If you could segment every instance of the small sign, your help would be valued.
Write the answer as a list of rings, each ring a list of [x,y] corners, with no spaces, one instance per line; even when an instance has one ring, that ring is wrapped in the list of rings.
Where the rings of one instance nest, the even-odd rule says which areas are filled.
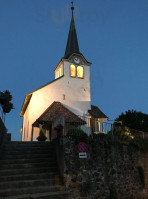
[[[85,152],[80,152],[79,154],[79,158],[83,159],[81,158],[87,158],[87,153]]]
[[[85,144],[83,142],[79,142],[78,147],[79,152],[85,152]]]

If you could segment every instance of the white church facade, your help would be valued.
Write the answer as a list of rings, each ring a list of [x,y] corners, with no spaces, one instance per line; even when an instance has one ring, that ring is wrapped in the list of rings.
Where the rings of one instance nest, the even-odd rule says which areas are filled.
[[[90,73],[90,69],[91,63],[87,61],[83,55],[79,50],[79,48],[75,25],[73,13],[74,7],[72,7],[72,15],[67,44],[64,57],[60,61],[54,72],[55,72],[55,80],[31,92],[26,95],[21,109],[20,116],[23,117],[22,136],[22,141],[37,141],[37,138],[39,135],[40,128],[43,128],[46,135],[48,141],[56,137],[54,127],[55,129],[55,124],[59,117],[59,116],[63,116],[65,124],[69,122],[70,126],[75,125],[85,129],[86,127],[88,133],[95,132],[99,132],[103,131],[103,127],[101,131],[101,125],[105,119],[109,118],[96,106],[91,105]]]

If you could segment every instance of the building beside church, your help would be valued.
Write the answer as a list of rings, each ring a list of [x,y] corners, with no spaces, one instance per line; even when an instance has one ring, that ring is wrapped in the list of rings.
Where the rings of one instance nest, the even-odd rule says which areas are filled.
[[[55,80],[27,94],[26,95],[21,109],[20,116],[23,116],[22,137],[22,141],[35,141],[39,134],[40,128],[44,129],[44,131],[48,139],[46,140],[50,140],[56,137],[55,127],[59,118],[63,118],[62,123],[64,127],[64,133],[66,134],[67,127],[66,126],[68,123],[68,128],[80,127],[84,130],[87,130],[88,135],[92,132],[103,132],[103,121],[109,118],[96,106],[91,105],[90,73],[90,68],[91,64],[83,55],[80,51],[77,36],[73,12],[74,8],[72,5],[72,15],[68,38],[65,52],[64,56],[60,61],[55,70]]]

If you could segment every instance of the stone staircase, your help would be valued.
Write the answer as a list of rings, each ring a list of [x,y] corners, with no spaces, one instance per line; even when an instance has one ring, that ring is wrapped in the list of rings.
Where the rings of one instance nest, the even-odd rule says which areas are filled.
[[[58,171],[56,162],[56,158],[55,151],[53,143],[45,142],[44,143],[40,142],[11,142],[6,144],[4,148],[3,154],[0,160],[0,199],[41,199],[52,199],[57,198],[64,199],[68,197],[67,192],[59,190],[55,180],[58,176]]]

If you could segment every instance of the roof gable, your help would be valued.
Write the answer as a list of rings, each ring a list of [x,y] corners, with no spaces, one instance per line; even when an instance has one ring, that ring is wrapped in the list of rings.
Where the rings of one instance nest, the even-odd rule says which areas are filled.
[[[58,102],[53,102],[45,111],[35,122],[33,125],[33,126],[37,126],[39,123],[54,122],[56,118],[60,115],[63,115],[65,119],[65,122],[76,123],[78,123],[82,125],[86,124],[86,122],[79,117],[63,105],[62,103]]]
[[[91,105],[91,110],[88,110],[89,114],[94,118],[97,118],[108,119],[108,118],[97,106]]]

